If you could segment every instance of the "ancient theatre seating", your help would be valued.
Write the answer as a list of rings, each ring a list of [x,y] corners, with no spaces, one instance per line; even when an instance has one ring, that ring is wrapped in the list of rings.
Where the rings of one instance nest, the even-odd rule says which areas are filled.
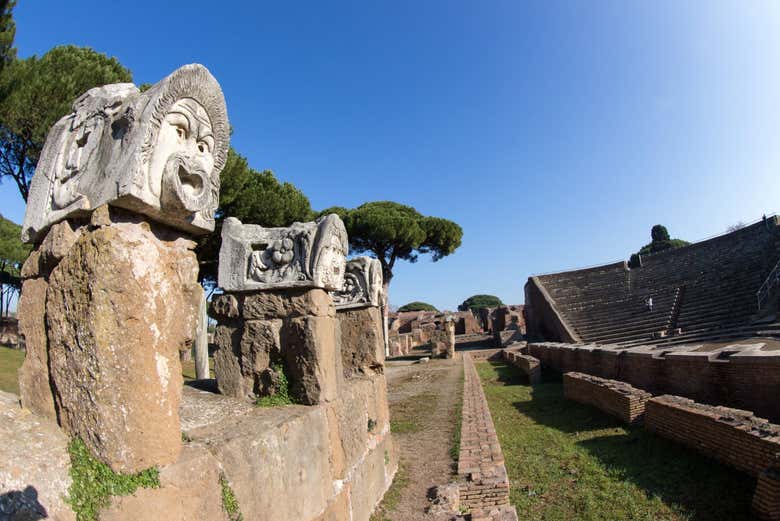
[[[780,325],[753,324],[751,320],[757,313],[756,293],[780,257],[780,234],[775,216],[738,230],[681,248],[642,257],[642,266],[631,269],[623,262],[591,268],[540,276],[535,279],[547,292],[561,315],[585,342],[629,344],[652,342],[669,343],[724,337],[747,336],[761,332],[780,335]],[[647,297],[653,298],[653,309],[648,311],[646,304]]]

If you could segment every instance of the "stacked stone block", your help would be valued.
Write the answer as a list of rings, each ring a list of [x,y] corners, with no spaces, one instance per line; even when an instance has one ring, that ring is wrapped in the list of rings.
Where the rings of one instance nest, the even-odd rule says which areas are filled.
[[[464,380],[461,437],[458,467],[458,474],[461,479],[460,492],[460,505],[470,510],[472,520],[517,519],[517,514],[509,503],[509,483],[502,453],[479,377],[473,362],[469,354],[464,354]]]
[[[337,348],[339,325],[333,301],[325,290],[317,288],[290,288],[292,289],[226,293],[215,298],[212,304],[212,315],[219,321],[214,335],[217,348],[214,354],[215,373],[220,391],[225,395],[249,400],[276,393],[280,376],[277,370],[281,366],[289,382],[293,396],[303,404],[312,404],[333,400],[338,392],[338,383],[342,370],[342,361]]]
[[[539,360],[529,355],[524,355],[518,351],[508,350],[504,350],[503,353],[504,359],[519,369],[528,377],[530,385],[535,385],[541,382],[541,364]]]
[[[627,424],[634,424],[642,421],[645,411],[645,404],[652,396],[648,393],[623,382],[605,379],[575,372],[568,372],[563,375],[563,385],[565,398],[595,407],[609,414],[617,417]]]

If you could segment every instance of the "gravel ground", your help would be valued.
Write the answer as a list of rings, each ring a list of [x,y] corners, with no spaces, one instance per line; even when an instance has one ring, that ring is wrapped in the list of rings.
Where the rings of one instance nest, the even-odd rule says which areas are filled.
[[[438,517],[426,512],[429,505],[428,495],[433,487],[446,484],[453,480],[453,462],[451,454],[458,406],[462,398],[462,359],[458,357],[452,360],[433,360],[426,363],[390,362],[385,369],[387,377],[393,439],[400,456],[400,468],[398,477],[372,519],[376,521],[439,521],[446,518]]]

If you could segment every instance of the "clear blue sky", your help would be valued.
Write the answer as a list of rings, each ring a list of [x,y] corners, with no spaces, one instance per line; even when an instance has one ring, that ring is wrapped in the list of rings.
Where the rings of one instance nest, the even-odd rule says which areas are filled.
[[[114,56],[132,71],[136,83],[157,81],[182,64],[198,61],[208,66],[223,86],[234,131],[232,144],[258,169],[272,169],[280,179],[293,182],[306,193],[315,209],[387,199],[410,204],[422,212],[455,220],[465,229],[462,248],[437,264],[424,257],[416,264],[400,263],[391,287],[392,304],[424,299],[441,308],[453,308],[472,293],[493,293],[508,303],[523,302],[523,284],[529,275],[623,259],[649,240],[649,227],[663,222],[674,236],[691,240],[717,234],[738,221],[750,221],[780,209],[780,3],[775,1],[538,1],[238,2],[134,2],[118,4],[102,1],[47,2],[22,0],[16,11],[19,56],[43,53],[57,44],[85,45]],[[19,223],[24,207],[11,181],[0,186],[1,212]]]

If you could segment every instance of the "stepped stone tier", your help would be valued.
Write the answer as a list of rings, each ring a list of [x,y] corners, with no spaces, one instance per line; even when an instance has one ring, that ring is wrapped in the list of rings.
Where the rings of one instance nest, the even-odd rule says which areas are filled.
[[[19,375],[22,406],[56,422],[69,436],[81,438],[93,454],[116,471],[135,472],[148,467],[175,463],[181,452],[181,434],[178,415],[182,384],[180,352],[190,350],[203,291],[197,281],[198,265],[190,235],[214,229],[213,214],[218,202],[220,173],[227,155],[229,131],[224,98],[216,81],[202,65],[189,65],[181,68],[142,94],[131,84],[108,85],[90,90],[75,101],[73,113],[58,121],[50,132],[33,179],[23,229],[23,238],[36,244],[22,269],[23,284],[19,307],[24,316],[19,328],[28,349]]]
[[[383,278],[381,264],[377,259],[365,256],[352,258],[347,262],[343,288],[331,293],[335,305],[337,310],[372,306],[378,307],[383,305]]]
[[[32,181],[22,232],[24,242],[38,242],[50,226],[67,218],[83,217],[104,204],[122,207],[191,234],[201,234],[214,230],[214,212],[218,206],[219,175],[226,161],[229,139],[229,127],[224,97],[218,83],[205,67],[195,64],[182,67],[143,93],[131,83],[115,84],[93,88],[75,100],[72,112],[58,121],[50,130]]]
[[[343,222],[336,214],[320,217],[316,222],[301,223],[297,222],[286,228],[266,228],[258,225],[244,224],[234,217],[229,217],[224,221],[222,229],[222,243],[219,257],[218,284],[224,290],[230,292],[274,289],[296,287],[320,288],[331,291],[343,289],[348,247],[347,234]]]
[[[777,307],[777,293],[772,293],[765,308],[758,310],[757,293],[780,258],[780,234],[777,217],[773,216],[733,232],[687,246],[642,257],[641,266],[633,268],[622,262],[585,269],[530,277],[525,288],[528,331],[533,338],[569,342],[585,342],[634,344],[690,342],[720,337],[733,338],[780,333],[780,328],[771,322]],[[652,310],[645,303],[652,297]]]

